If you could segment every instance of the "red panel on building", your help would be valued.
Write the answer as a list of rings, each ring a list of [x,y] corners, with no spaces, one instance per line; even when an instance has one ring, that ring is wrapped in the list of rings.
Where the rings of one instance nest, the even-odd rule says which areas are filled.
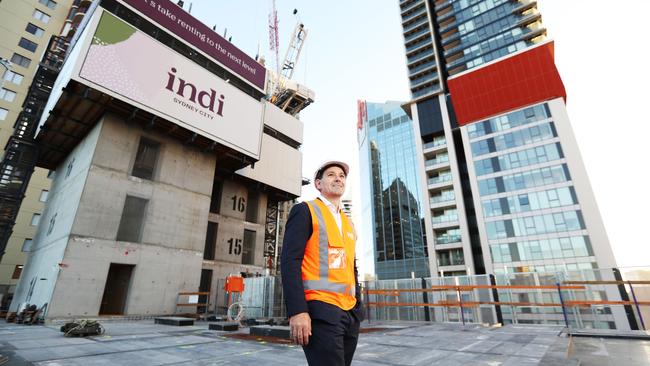
[[[531,104],[559,97],[566,99],[565,89],[554,62],[554,45],[552,41],[497,62],[448,80],[448,86],[456,116],[458,124],[462,126],[477,121]]]

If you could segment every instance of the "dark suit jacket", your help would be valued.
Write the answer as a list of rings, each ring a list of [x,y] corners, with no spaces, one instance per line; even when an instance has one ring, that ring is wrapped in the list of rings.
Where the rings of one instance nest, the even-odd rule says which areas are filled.
[[[303,202],[294,206],[291,210],[286,225],[281,257],[281,269],[283,290],[288,317],[304,312],[309,312],[310,317],[331,322],[339,321],[341,309],[333,305],[318,301],[306,301],[303,286],[301,268],[307,241],[312,234],[312,224],[311,215],[307,204]],[[365,315],[361,300],[361,292],[358,280],[358,273],[355,258],[355,268],[356,296],[357,302],[352,312],[358,321],[362,321]]]

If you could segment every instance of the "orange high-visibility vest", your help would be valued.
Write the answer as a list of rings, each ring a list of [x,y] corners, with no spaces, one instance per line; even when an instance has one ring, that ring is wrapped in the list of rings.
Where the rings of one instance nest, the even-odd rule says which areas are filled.
[[[312,224],[312,234],[307,242],[302,265],[302,277],[306,300],[318,300],[335,305],[344,310],[351,310],[356,305],[355,290],[355,276],[354,272],[355,248],[356,237],[353,228],[346,215],[341,212],[341,230],[340,232],[333,215],[324,203],[318,199],[307,203],[311,214]]]

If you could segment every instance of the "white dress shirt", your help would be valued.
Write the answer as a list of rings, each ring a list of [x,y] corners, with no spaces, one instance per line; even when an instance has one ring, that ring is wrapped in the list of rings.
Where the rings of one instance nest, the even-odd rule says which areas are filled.
[[[340,233],[342,234],[342,221],[340,213],[341,211],[340,206],[336,206],[323,196],[319,195],[319,199],[324,203],[330,211],[334,217],[336,223]]]

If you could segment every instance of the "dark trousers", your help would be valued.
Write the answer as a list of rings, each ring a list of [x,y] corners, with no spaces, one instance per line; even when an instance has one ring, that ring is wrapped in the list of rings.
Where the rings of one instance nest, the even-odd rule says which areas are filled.
[[[331,313],[324,319],[319,318],[318,316],[312,317],[312,335],[309,339],[308,345],[303,347],[309,366],[325,365],[330,366],[337,366],[350,365],[357,345],[360,323],[351,311],[345,311],[338,309],[339,316],[333,317]]]

